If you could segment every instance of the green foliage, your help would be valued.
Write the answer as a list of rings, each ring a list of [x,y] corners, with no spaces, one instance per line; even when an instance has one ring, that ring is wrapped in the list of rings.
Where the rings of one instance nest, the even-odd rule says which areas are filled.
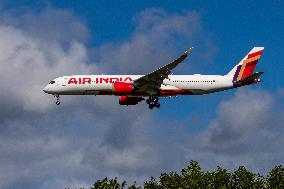
[[[138,187],[136,183],[134,183],[134,184],[128,187],[128,189],[141,189],[141,187],[139,185]]]
[[[226,171],[228,170],[218,167],[217,170],[210,173],[211,172],[207,172],[204,178],[206,179],[207,184],[207,188],[210,189],[214,189],[216,188],[221,189],[230,188],[231,174]]]
[[[267,178],[267,182],[268,188],[275,189],[283,189],[284,187],[284,167],[280,165],[281,166],[277,166],[271,170]]]
[[[268,177],[263,177],[248,170],[243,166],[241,166],[232,173],[229,172],[225,169],[218,167],[215,171],[207,172],[202,171],[200,165],[195,161],[191,161],[189,165],[186,168],[182,169],[180,173],[174,172],[162,173],[157,181],[153,176],[149,180],[144,183],[144,188],[147,189],[210,189],[284,189],[284,167],[280,165],[272,169],[267,176]],[[106,177],[105,179],[96,181],[96,183],[89,189],[126,189],[127,186],[125,181],[121,183],[116,179],[118,178],[108,180]],[[128,189],[142,189],[134,183],[134,184],[128,187]]]
[[[113,179],[108,180],[108,178],[104,178],[103,180],[99,180],[94,183],[93,187],[89,188],[92,189],[123,189],[127,187],[125,186],[127,186],[125,181],[124,181],[121,183],[120,184],[116,177]],[[134,184],[128,187],[128,189],[141,189],[141,187],[137,186],[135,182]]]
[[[160,187],[158,182],[156,181],[154,177],[151,177],[150,180],[145,182],[144,184],[144,188],[147,189],[159,189],[162,187]]]
[[[179,176],[182,183],[182,187],[180,188],[187,188],[196,189],[200,187],[201,186],[205,186],[205,184],[206,180],[204,176],[205,176],[203,172],[202,173],[201,168],[198,163],[199,162],[193,161],[191,161],[189,166],[181,171],[181,175]]]
[[[260,174],[255,174],[247,170],[244,166],[240,166],[233,174],[232,176],[231,183],[232,188],[241,189],[245,188],[252,189],[265,188],[265,182],[264,178],[259,175]]]
[[[120,184],[115,176],[115,179],[112,179],[108,180],[108,178],[103,178],[105,179],[96,181],[94,185],[89,189],[122,189],[126,186],[126,182],[125,181],[121,183]]]

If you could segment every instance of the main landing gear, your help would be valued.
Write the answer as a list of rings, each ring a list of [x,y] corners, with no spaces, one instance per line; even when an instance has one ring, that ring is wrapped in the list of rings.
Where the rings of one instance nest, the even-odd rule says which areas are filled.
[[[60,105],[60,101],[59,100],[60,98],[58,94],[54,95],[54,96],[56,99],[56,105]]]
[[[146,101],[149,106],[150,109],[153,109],[154,107],[159,108],[160,107],[160,103],[159,102],[158,103],[159,99],[158,97],[150,96]]]

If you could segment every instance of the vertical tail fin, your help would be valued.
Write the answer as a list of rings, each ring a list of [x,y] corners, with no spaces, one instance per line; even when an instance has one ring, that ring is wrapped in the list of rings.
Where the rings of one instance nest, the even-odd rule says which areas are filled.
[[[264,49],[264,47],[255,47],[236,65],[227,75],[227,76],[232,77],[233,81],[238,81],[244,78],[253,74],[255,68],[258,61],[259,60]]]

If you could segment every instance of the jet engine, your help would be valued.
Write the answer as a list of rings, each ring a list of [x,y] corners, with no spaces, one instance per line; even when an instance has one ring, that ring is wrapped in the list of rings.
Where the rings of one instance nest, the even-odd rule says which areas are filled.
[[[132,83],[122,82],[115,82],[113,83],[113,87],[112,89],[115,95],[127,95],[132,94],[133,90],[133,85]]]
[[[145,99],[141,97],[132,97],[124,96],[120,96],[119,99],[119,104],[122,105],[135,105],[139,103],[141,101]]]

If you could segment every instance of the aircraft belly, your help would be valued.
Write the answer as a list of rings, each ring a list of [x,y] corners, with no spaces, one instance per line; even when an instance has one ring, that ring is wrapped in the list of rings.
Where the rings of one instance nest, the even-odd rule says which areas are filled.
[[[178,85],[174,86],[170,85],[162,85],[160,89],[159,94],[161,96],[168,96],[185,95],[195,95],[204,94],[208,92],[206,91],[205,91],[197,87],[195,87],[189,88],[188,86],[186,87],[183,85]]]
[[[112,93],[112,84],[95,84],[97,85],[93,85],[88,88],[85,89],[84,94],[85,95],[111,95]]]
[[[107,95],[112,94],[112,86],[111,84],[107,84],[91,85],[86,84],[84,85],[78,85],[68,86],[67,88],[63,87],[62,90],[59,90],[58,94],[63,95]]]
[[[232,82],[228,81],[218,81],[220,82],[212,83],[195,83],[189,84],[179,83],[174,86],[170,85],[162,85],[160,89],[161,89],[160,94],[162,96],[184,95],[200,95],[207,94],[220,91],[226,90],[232,88]]]

